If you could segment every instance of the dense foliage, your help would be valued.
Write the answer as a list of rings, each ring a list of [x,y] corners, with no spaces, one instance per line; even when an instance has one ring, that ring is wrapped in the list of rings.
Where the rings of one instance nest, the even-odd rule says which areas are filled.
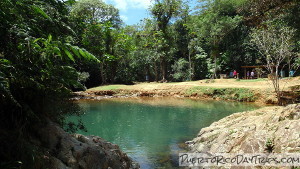
[[[79,109],[70,100],[72,89],[84,89],[82,74],[75,69],[74,64],[77,60],[87,60],[97,62],[96,57],[84,49],[74,45],[74,40],[75,34],[70,25],[71,20],[67,17],[69,12],[66,5],[68,2],[64,2],[53,0],[44,1],[22,0],[4,0],[0,2],[0,15],[1,21],[0,30],[1,34],[0,47],[0,116],[1,150],[0,154],[1,162],[1,168],[8,168],[18,160],[25,162],[25,166],[30,164],[34,159],[34,149],[29,147],[26,141],[29,137],[28,133],[33,133],[36,129],[35,125],[40,126],[45,120],[49,119],[63,125],[64,120],[64,115],[68,113],[79,113]]]
[[[69,0],[65,1],[57,0],[0,0],[0,107],[0,134],[1,140],[9,140],[1,145],[0,159],[6,163],[0,163],[0,168],[20,165],[16,161],[27,161],[28,166],[31,160],[22,157],[29,157],[27,153],[36,154],[31,150],[17,153],[27,147],[21,141],[35,130],[35,125],[41,124],[45,119],[50,119],[62,125],[65,114],[81,112],[70,100],[72,91],[83,90],[87,87],[110,83],[120,83],[131,84],[135,81],[145,81],[147,76],[152,81],[183,81],[208,78],[217,78],[220,73],[228,73],[234,70],[241,72],[241,65],[262,65],[267,64],[270,58],[280,56],[280,66],[288,65],[289,70],[299,68],[300,32],[300,0],[199,0],[196,8],[191,10],[185,1],[177,0],[155,0],[150,10],[152,17],[146,18],[137,25],[125,26],[120,18],[118,9],[99,0]],[[279,30],[285,30],[289,35],[285,46],[281,46],[285,51],[276,51],[277,47],[274,40],[267,41],[263,35],[270,35]],[[260,44],[268,43],[274,51],[270,51]],[[69,126],[74,130],[74,123]]]
[[[292,57],[288,57],[280,64],[284,65],[288,63],[297,63],[299,48],[299,24],[298,20],[299,8],[299,2],[294,0],[284,1],[264,1],[262,2],[254,0],[200,0],[196,9],[190,10],[188,4],[182,1],[162,0],[157,0],[150,9],[152,16],[151,18],[146,18],[137,25],[121,27],[124,33],[130,37],[128,40],[133,47],[122,55],[118,53],[119,59],[114,61],[112,65],[119,65],[116,70],[108,67],[115,67],[110,65],[102,70],[107,74],[113,74],[109,81],[102,79],[102,82],[115,83],[130,83],[127,81],[145,81],[148,75],[151,81],[180,81],[201,79],[208,78],[217,78],[220,73],[228,74],[234,70],[239,71],[242,79],[244,75],[241,65],[264,65],[267,63],[266,56],[261,54],[251,40],[251,33],[257,29],[267,32],[271,24],[276,22],[279,27],[290,27],[294,32],[291,44],[295,44]]]

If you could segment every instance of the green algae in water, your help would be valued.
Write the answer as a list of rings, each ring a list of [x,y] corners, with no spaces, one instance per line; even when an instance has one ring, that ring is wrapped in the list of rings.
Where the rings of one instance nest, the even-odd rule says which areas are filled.
[[[178,164],[178,153],[183,151],[181,144],[186,141],[193,139],[201,129],[220,119],[233,113],[238,112],[257,109],[259,107],[253,104],[233,102],[217,101],[203,101],[187,99],[163,98],[148,98],[144,99],[141,98],[137,99],[114,99],[98,101],[79,101],[80,106],[82,106],[86,112],[81,118],[88,131],[80,133],[86,135],[97,135],[111,142],[120,146],[122,150],[128,154],[131,158],[139,163],[143,169],[152,168],[177,168]],[[78,117],[69,117],[68,120],[71,121]]]

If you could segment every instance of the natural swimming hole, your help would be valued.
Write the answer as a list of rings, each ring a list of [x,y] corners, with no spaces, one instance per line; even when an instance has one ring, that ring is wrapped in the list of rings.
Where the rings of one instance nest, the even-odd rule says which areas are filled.
[[[257,109],[259,106],[249,103],[219,101],[207,100],[199,100],[175,98],[163,98],[142,98],[110,99],[102,100],[98,101],[84,100],[79,101],[78,104],[85,110],[85,114],[81,117],[83,123],[86,127],[88,132],[77,132],[86,135],[95,135],[103,138],[110,142],[119,145],[121,149],[125,152],[135,161],[139,163],[142,169],[159,168],[178,168],[178,152],[185,152],[182,145],[186,141],[193,139],[202,128],[208,126],[214,122],[233,113],[238,112]],[[68,117],[69,122],[79,117]]]

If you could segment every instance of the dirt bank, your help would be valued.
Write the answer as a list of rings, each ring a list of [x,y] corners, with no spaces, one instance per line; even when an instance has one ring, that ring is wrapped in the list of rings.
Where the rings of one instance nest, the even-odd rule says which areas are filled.
[[[92,99],[101,100],[99,99],[114,97],[140,97],[144,96],[149,97],[159,97],[163,96],[180,97],[186,97],[206,99],[229,100],[241,101],[256,102],[262,104],[276,104],[276,97],[273,90],[270,82],[266,79],[243,80],[229,79],[217,79],[215,80],[204,80],[188,82],[170,83],[140,83],[133,85],[112,85],[102,86],[94,88],[89,89],[84,92],[77,92],[79,98]],[[296,77],[291,79],[285,79],[281,81],[281,86],[286,90],[290,90],[291,87],[297,86],[300,82],[300,78]]]

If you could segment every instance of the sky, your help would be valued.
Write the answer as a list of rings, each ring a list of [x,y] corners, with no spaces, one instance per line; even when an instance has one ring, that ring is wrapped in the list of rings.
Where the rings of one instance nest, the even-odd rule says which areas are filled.
[[[121,18],[127,25],[131,25],[139,23],[140,20],[150,17],[150,14],[148,10],[151,5],[152,5],[153,1],[154,0],[105,0],[103,1],[107,3],[113,5],[120,10],[120,16]]]
[[[142,19],[150,17],[149,7],[154,3],[154,0],[105,0],[103,1],[107,3],[113,5],[120,10],[120,16],[123,21],[128,25],[131,25],[139,23]],[[193,7],[194,3],[195,2],[190,2],[193,4],[191,4]],[[196,0],[191,0],[194,1]]]

